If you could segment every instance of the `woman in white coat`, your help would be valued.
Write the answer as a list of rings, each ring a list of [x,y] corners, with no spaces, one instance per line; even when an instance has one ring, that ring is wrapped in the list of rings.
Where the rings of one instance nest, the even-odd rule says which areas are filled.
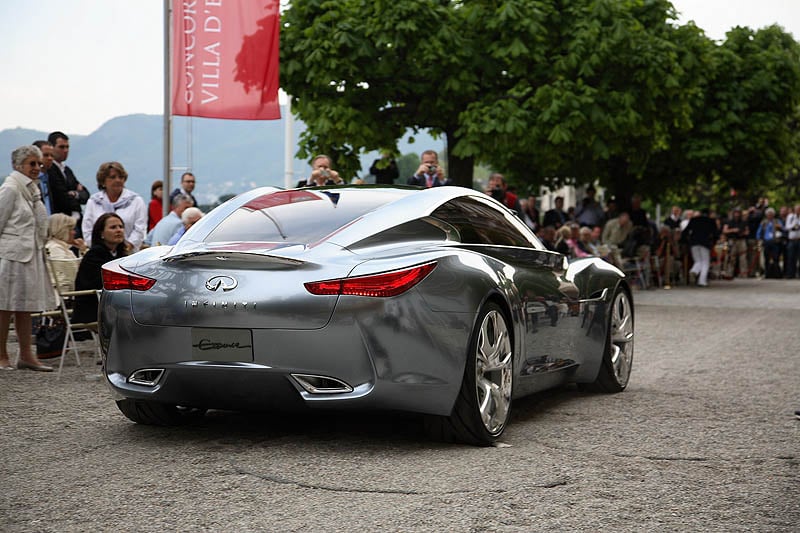
[[[48,230],[48,220],[38,184],[38,177],[42,164],[42,153],[36,146],[22,146],[12,151],[12,164],[14,169],[0,188],[0,370],[12,370],[7,347],[10,321],[13,314],[19,346],[19,357],[16,368],[52,372],[52,367],[41,363],[32,349],[31,335],[32,331],[31,313],[54,308],[56,304],[45,263],[44,249]]]
[[[148,211],[147,206],[141,196],[125,188],[128,174],[120,162],[107,162],[100,165],[97,174],[97,183],[100,191],[92,195],[88,201],[83,216],[82,229],[84,238],[87,246],[91,247],[91,235],[95,221],[104,213],[116,213],[124,221],[127,253],[139,250],[147,231]]]

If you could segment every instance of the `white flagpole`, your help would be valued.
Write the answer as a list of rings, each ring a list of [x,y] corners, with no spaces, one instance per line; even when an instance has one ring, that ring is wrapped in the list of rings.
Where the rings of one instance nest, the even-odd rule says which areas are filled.
[[[163,137],[163,170],[162,209],[163,217],[169,213],[170,205],[169,197],[172,190],[171,175],[172,133],[171,100],[171,64],[172,66],[171,24],[172,0],[164,0],[164,81],[164,100],[163,123],[164,136]]]
[[[291,104],[292,96],[287,94],[287,98],[284,121],[284,153],[285,171],[284,184],[286,189],[294,188],[294,175],[293,168],[294,154],[293,131],[293,118],[291,110]]]

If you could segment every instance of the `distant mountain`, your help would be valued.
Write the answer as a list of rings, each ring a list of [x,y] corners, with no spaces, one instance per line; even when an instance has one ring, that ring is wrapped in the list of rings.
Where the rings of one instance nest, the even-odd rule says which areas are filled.
[[[221,195],[239,193],[257,186],[284,186],[284,121],[239,121],[173,117],[173,168],[190,166],[198,179],[196,195],[201,204],[212,204]],[[70,136],[70,155],[67,162],[83,184],[93,192],[97,191],[96,172],[99,165],[106,161],[120,161],[130,175],[126,186],[149,200],[152,181],[162,178],[162,153],[163,121],[160,115],[137,114],[113,118],[89,135],[72,135],[67,128],[63,130]],[[50,133],[23,128],[0,130],[0,158],[5,154],[5,165],[0,165],[0,176],[6,176],[10,170],[10,153],[14,148],[46,137]],[[406,138],[399,145],[401,153],[417,153],[428,148],[443,150],[443,141],[433,139],[425,133],[415,134],[415,144],[408,143]],[[309,166],[307,161],[294,160],[293,169],[296,180],[308,175]],[[377,156],[377,152],[362,155],[362,176],[366,176],[371,163]],[[301,122],[294,121],[294,152],[300,134],[305,128]],[[187,141],[190,127],[192,140],[191,163]],[[183,170],[173,170],[173,183],[177,182]]]

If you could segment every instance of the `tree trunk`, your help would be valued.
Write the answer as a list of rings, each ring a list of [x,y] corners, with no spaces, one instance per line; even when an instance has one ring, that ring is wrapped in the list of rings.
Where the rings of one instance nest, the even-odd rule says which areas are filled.
[[[473,188],[474,157],[461,158],[453,155],[458,142],[458,140],[454,133],[455,130],[448,129],[446,132],[447,148],[447,161],[448,177],[452,180],[454,185],[470,188]]]
[[[616,200],[616,204],[619,212],[631,210],[631,198],[633,194],[640,191],[635,190],[637,182],[636,178],[629,173],[629,167],[627,161],[621,157],[614,157],[609,160],[608,165],[609,188]]]

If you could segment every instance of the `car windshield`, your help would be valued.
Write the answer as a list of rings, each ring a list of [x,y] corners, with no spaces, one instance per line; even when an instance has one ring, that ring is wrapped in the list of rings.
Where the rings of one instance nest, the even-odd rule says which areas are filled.
[[[305,189],[274,192],[257,197],[238,208],[220,224],[203,240],[207,243],[216,242],[247,241],[310,244],[317,242],[369,212],[408,192],[386,189],[357,190],[347,189]]]

